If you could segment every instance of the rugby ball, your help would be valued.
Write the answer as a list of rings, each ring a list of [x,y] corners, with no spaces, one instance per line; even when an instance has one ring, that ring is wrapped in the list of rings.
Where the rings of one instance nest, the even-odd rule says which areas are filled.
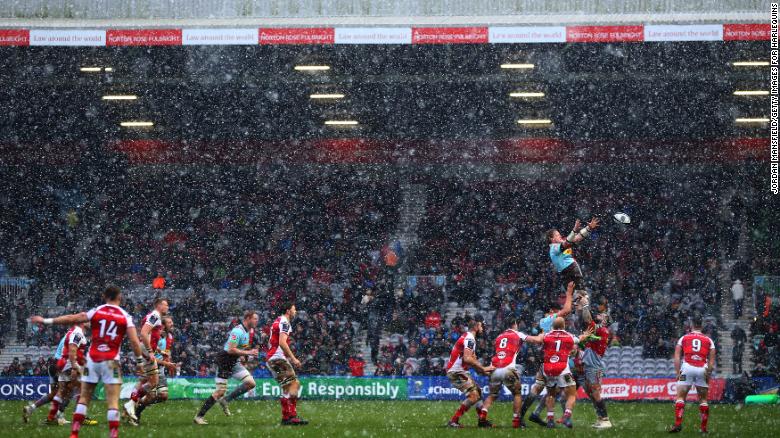
[[[615,221],[615,222],[625,224],[630,224],[631,220],[629,216],[627,214],[620,212],[613,214],[613,217]]]

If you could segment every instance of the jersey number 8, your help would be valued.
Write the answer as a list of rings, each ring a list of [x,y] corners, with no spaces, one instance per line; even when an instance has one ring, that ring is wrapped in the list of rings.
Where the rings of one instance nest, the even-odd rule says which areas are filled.
[[[499,344],[499,348],[501,348],[502,349],[507,347],[508,342],[508,338],[502,338]]]

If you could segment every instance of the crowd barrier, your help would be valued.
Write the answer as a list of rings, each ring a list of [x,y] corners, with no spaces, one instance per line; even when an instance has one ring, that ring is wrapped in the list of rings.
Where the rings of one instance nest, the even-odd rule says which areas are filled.
[[[331,400],[358,400],[362,399],[383,400],[462,400],[462,395],[450,383],[445,376],[428,376],[387,378],[383,377],[365,377],[301,376],[302,397],[308,399]],[[673,400],[676,393],[676,381],[672,378],[605,378],[602,382],[602,393],[605,398],[616,400]],[[34,400],[48,392],[48,377],[17,377],[13,378],[0,378],[0,400]],[[174,399],[206,399],[214,389],[214,379],[197,377],[168,378],[169,398]],[[254,400],[280,397],[280,388],[273,379],[259,378],[255,389],[244,396]],[[709,399],[715,401],[725,400],[726,379],[714,378],[710,384]],[[121,397],[128,398],[137,380],[133,377],[126,377],[122,386]],[[527,396],[534,382],[534,377],[522,377],[522,394]],[[483,376],[476,376],[477,383],[482,386],[484,394],[488,392],[488,379]],[[500,400],[506,401],[511,400],[511,393],[504,387],[500,394]],[[96,390],[96,398],[103,399],[102,386]],[[233,389],[238,382],[231,381],[228,388]],[[694,400],[696,395],[692,389],[689,399]],[[584,392],[580,388],[579,397],[585,398]]]

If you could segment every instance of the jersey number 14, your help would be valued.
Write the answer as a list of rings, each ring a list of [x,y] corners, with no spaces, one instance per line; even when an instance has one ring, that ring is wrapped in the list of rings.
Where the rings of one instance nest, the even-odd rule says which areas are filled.
[[[117,336],[117,331],[116,322],[114,321],[99,320],[100,328],[99,337],[104,338],[107,334],[113,341]],[[108,321],[108,327],[105,326]]]

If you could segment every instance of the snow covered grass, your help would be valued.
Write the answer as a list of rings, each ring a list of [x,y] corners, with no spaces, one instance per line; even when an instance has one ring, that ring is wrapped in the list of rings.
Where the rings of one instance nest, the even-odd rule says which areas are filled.
[[[192,418],[200,405],[201,401],[174,401],[150,407],[144,412],[141,427],[135,428],[123,422],[119,435],[126,437],[264,437],[268,436],[387,437],[410,436],[428,438],[442,436],[520,436],[627,437],[666,436],[665,427],[673,421],[673,403],[613,403],[608,406],[615,429],[595,432],[590,426],[595,419],[591,403],[580,403],[574,412],[575,429],[545,430],[531,423],[526,431],[511,430],[511,406],[507,403],[498,403],[490,412],[491,419],[499,428],[492,430],[477,430],[475,413],[470,412],[460,421],[468,428],[458,431],[442,427],[457,407],[457,402],[398,401],[394,402],[368,401],[346,401],[342,402],[302,400],[299,404],[299,415],[312,422],[308,426],[292,428],[279,426],[279,403],[274,401],[244,401],[231,403],[234,417],[225,417],[217,405],[207,415],[209,426],[197,426],[192,423]],[[711,405],[710,436],[772,436],[780,424],[780,406],[752,406],[739,409],[733,405]],[[46,413],[42,410],[36,412],[30,424],[23,424],[21,420],[22,402],[0,402],[0,436],[22,438],[67,436],[70,428],[40,425]],[[88,414],[100,422],[99,426],[83,426],[81,437],[104,437],[107,433],[104,402],[96,402]],[[678,436],[698,436],[698,405],[689,403],[686,410],[685,431]]]

